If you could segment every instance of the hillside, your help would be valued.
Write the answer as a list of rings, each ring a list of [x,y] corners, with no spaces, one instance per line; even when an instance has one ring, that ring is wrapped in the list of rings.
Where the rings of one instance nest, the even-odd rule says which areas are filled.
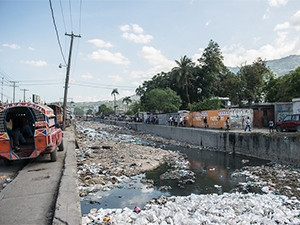
[[[300,55],[289,55],[291,56],[284,57],[284,58],[266,61],[266,64],[271,70],[272,71],[279,76],[282,76],[286,74],[300,66]],[[237,67],[228,67],[228,69],[234,73],[237,73],[239,70],[239,68]]]

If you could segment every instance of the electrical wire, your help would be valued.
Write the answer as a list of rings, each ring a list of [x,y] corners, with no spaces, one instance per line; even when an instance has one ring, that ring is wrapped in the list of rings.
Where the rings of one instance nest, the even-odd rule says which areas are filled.
[[[63,22],[65,30],[65,33],[67,31],[66,26],[64,15],[63,9],[62,5],[61,0],[59,0],[60,4],[61,11],[62,15]]]
[[[105,89],[112,89],[112,87],[109,87],[101,85],[95,85],[85,84],[72,82],[72,85],[79,86],[94,88],[100,89],[98,88]],[[134,90],[137,88],[126,88],[118,87],[119,89],[124,90]]]
[[[69,0],[69,5],[70,15],[71,29],[72,33],[73,31],[73,26],[72,17],[72,13],[71,0]]]
[[[82,83],[86,84],[102,86],[107,87],[114,87],[114,89],[116,85],[105,84],[101,83],[90,82],[78,80],[79,83]],[[118,87],[127,88],[137,88],[135,87],[123,85],[117,85]],[[77,82],[76,80],[75,82]]]
[[[62,48],[58,32],[55,20],[54,13],[51,0],[49,0],[49,1],[51,12],[53,22],[56,33],[56,35],[57,39],[61,54],[63,58],[63,60],[65,64],[66,65],[67,65],[66,61]]]
[[[82,0],[80,0],[80,5],[79,18],[79,35],[81,32],[81,19],[82,5]]]

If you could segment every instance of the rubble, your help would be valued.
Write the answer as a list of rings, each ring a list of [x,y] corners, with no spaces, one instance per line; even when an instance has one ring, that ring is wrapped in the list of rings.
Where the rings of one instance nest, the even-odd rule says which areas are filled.
[[[270,163],[265,165],[252,167],[250,166],[245,166],[241,171],[237,171],[231,175],[235,177],[240,176],[246,176],[246,183],[240,183],[237,190],[247,191],[254,189],[261,190],[261,192],[266,193],[271,193],[285,195],[289,197],[295,197],[300,200],[300,169],[296,168],[291,165],[283,165],[276,163]]]
[[[93,192],[110,190],[125,182],[132,177],[157,168],[163,164],[168,163],[173,173],[172,179],[180,179],[183,185],[193,181],[193,172],[189,170],[189,163],[184,157],[178,153],[148,146],[141,145],[141,137],[135,137],[128,129],[126,135],[118,132],[109,133],[113,130],[122,131],[117,127],[109,126],[98,123],[84,122],[86,123],[77,124],[76,129],[76,142],[78,146],[76,150],[80,197],[84,197]],[[153,182],[145,182],[149,187],[153,187]]]
[[[299,216],[300,212],[299,201],[295,199],[290,200],[282,196],[271,194],[260,195],[251,193],[247,194],[242,193],[225,193],[221,195],[214,194],[204,195],[197,195],[193,194],[183,197],[164,197],[151,201],[137,214],[135,209],[124,208],[122,209],[105,209],[93,210],[87,215],[83,216],[82,221],[82,225],[91,224],[101,224],[108,217],[110,219],[108,224],[135,224],[139,225],[148,224],[221,224],[299,224],[300,220]]]
[[[214,185],[215,189],[219,190],[218,194],[180,196],[162,197],[152,200],[143,207],[137,206],[132,208],[112,209],[93,209],[82,218],[82,224],[105,224],[109,225],[116,224],[300,224],[300,204],[299,200],[300,190],[300,171],[292,166],[271,163],[264,166],[246,166],[250,160],[241,160],[245,167],[234,172],[231,177],[245,177],[245,182],[240,182],[231,193],[222,193],[222,186]],[[151,146],[142,146],[147,140],[180,146],[189,146],[182,143],[144,134],[138,134],[126,128],[88,122],[78,126],[76,140],[79,147],[76,151],[77,156],[78,176],[80,183],[80,193],[82,197],[89,196],[91,203],[102,199],[97,193],[98,190],[106,191],[115,188],[130,188],[135,181],[134,176],[154,169],[167,162],[168,170],[160,175],[160,179],[176,179],[180,188],[194,182],[194,173],[189,170],[189,164],[185,157],[177,152],[171,152],[158,148],[154,148],[155,144]],[[149,185],[149,189],[153,187],[153,181],[143,178],[139,182]],[[161,186],[159,190],[170,190],[171,186]],[[203,173],[215,171],[214,166],[207,171],[203,169]]]

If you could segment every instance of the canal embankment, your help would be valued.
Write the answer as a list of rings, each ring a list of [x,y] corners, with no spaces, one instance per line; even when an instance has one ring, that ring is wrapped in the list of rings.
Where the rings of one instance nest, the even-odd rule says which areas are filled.
[[[230,152],[258,158],[268,160],[285,163],[292,163],[300,166],[300,133],[274,132],[270,133],[259,130],[254,130],[250,132],[245,132],[241,130],[229,130],[231,131],[186,127],[180,127],[157,125],[142,123],[127,123],[120,121],[113,121],[103,120],[104,123],[114,125],[123,126],[127,126],[132,129],[135,130],[160,136],[165,138],[179,141],[198,146],[202,148],[213,149],[226,152]]]

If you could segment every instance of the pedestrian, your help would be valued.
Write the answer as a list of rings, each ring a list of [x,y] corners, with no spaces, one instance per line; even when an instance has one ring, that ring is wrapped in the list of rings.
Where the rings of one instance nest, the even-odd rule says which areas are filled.
[[[269,123],[269,132],[273,132],[274,127],[274,123],[273,120],[270,120]]]
[[[230,126],[230,122],[229,117],[227,117],[226,122],[226,130],[229,130]]]
[[[246,121],[246,125],[244,130],[247,131],[248,128],[250,132],[251,130],[251,122],[249,117],[247,117]]]
[[[204,127],[207,128],[208,127],[207,122],[207,117],[205,117],[204,120]]]

